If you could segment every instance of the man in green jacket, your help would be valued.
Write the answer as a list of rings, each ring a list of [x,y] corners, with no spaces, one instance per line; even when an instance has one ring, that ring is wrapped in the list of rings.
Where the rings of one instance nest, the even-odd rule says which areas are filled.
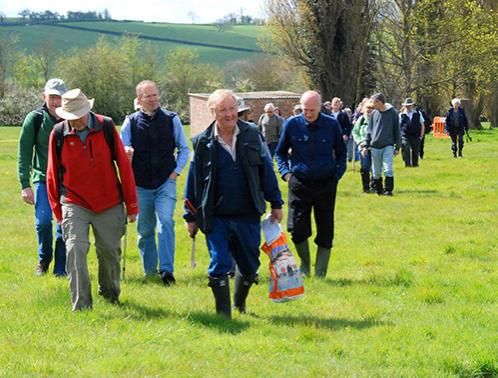
[[[42,96],[44,100],[44,105],[28,114],[25,119],[20,134],[18,154],[18,174],[21,187],[22,201],[35,207],[35,222],[38,241],[38,263],[35,271],[36,275],[41,276],[47,272],[53,255],[53,241],[52,212],[48,198],[46,184],[46,174],[48,158],[48,151],[49,137],[54,126],[60,120],[55,112],[56,108],[61,106],[61,96],[68,90],[65,84],[61,79],[53,78],[46,83]],[[60,223],[56,225],[55,261],[53,273],[57,276],[66,276],[66,250]],[[32,181],[34,192],[31,186]]]

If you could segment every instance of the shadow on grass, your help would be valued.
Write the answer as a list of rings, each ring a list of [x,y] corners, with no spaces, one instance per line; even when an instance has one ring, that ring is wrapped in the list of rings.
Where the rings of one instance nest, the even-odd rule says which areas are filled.
[[[122,316],[127,319],[138,320],[147,320],[165,318],[169,318],[178,317],[178,314],[167,310],[163,307],[154,307],[141,304],[128,299],[128,300],[121,302],[118,306],[122,311]]]
[[[314,316],[307,315],[303,316],[272,316],[267,319],[272,323],[278,325],[293,326],[300,325],[322,329],[326,329],[335,330],[345,328],[352,328],[360,330],[383,325],[388,325],[388,323],[381,321],[376,318],[370,318],[359,320],[353,320],[341,318],[325,318]]]
[[[208,328],[213,329],[221,333],[234,334],[238,334],[242,332],[249,327],[249,323],[242,321],[234,319],[227,319],[219,315],[213,313],[197,312],[192,312],[187,315],[187,320],[194,324],[202,326]]]

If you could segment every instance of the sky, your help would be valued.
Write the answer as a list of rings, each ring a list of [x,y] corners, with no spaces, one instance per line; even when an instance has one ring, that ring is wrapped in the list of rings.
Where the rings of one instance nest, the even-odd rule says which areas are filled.
[[[118,20],[122,19],[178,23],[192,23],[191,11],[194,13],[195,23],[211,23],[230,13],[240,14],[241,9],[244,15],[249,15],[260,18],[264,18],[264,0],[161,0],[147,0],[143,3],[139,1],[121,0],[86,0],[82,1],[66,0],[52,0],[48,1],[32,0],[0,0],[0,11],[8,17],[18,17],[18,12],[27,9],[38,12],[48,10],[64,15],[69,11],[96,11],[101,12],[107,8],[112,18]]]

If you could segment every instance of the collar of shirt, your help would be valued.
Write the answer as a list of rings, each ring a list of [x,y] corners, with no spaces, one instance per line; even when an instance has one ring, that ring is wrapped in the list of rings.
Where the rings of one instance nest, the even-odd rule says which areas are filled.
[[[149,112],[144,111],[146,110],[141,109],[139,110],[143,113],[147,115],[151,118],[155,117],[154,116],[157,112],[159,108],[159,107],[154,110],[155,111]]]
[[[232,139],[232,144],[231,146],[224,141],[222,137],[220,137],[217,124],[215,124],[214,131],[214,138],[220,143],[221,147],[225,149],[231,156],[234,162],[236,159],[236,148],[237,136],[240,132],[238,125],[235,125],[235,127]]]

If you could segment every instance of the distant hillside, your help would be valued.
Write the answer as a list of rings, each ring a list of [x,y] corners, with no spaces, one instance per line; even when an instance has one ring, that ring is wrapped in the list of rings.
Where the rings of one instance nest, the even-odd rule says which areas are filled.
[[[249,25],[235,25],[224,31],[218,31],[215,25],[202,25],[105,21],[99,22],[83,21],[81,22],[60,22],[53,24],[34,24],[0,25],[0,33],[15,33],[19,39],[19,46],[28,52],[34,51],[45,41],[50,41],[56,50],[66,53],[73,48],[84,48],[93,45],[100,35],[104,35],[111,40],[115,40],[126,34],[133,34],[150,43],[160,51],[162,57],[167,52],[181,46],[196,50],[199,54],[201,62],[222,65],[231,60],[246,59],[260,54],[261,50],[257,43],[257,38],[264,34],[264,27]]]

